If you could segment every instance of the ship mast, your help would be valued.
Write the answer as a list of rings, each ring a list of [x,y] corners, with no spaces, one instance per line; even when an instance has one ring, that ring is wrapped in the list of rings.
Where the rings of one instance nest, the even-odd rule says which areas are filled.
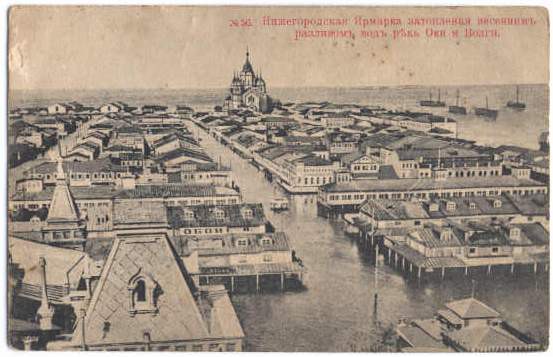
[[[459,89],[457,89],[456,94],[456,106],[459,106],[459,96],[460,94]]]

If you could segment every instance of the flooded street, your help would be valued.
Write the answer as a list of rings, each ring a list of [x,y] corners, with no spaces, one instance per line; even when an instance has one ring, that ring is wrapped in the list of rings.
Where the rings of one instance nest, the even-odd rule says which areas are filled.
[[[201,144],[214,159],[221,158],[221,162],[226,165],[230,164],[245,201],[263,203],[266,214],[277,230],[283,230],[288,234],[291,244],[307,268],[304,291],[236,295],[232,298],[246,334],[246,351],[348,351],[351,345],[366,345],[374,339],[373,297],[375,286],[375,267],[369,255],[365,255],[356,241],[343,233],[341,221],[331,221],[317,216],[316,195],[289,195],[290,211],[274,214],[269,208],[269,203],[274,196],[283,194],[275,183],[269,183],[260,171],[200,130],[194,128],[202,140]],[[378,289],[379,297],[378,320],[384,326],[397,322],[400,317],[429,317],[448,300],[471,296],[471,279],[477,280],[475,296],[497,309],[505,319],[521,329],[541,339],[540,331],[547,331],[549,295],[546,278],[527,274],[514,280],[509,274],[497,274],[490,278],[474,274],[467,278],[461,275],[453,279],[438,280],[419,283],[416,278],[410,279],[391,267],[381,264],[378,268]]]

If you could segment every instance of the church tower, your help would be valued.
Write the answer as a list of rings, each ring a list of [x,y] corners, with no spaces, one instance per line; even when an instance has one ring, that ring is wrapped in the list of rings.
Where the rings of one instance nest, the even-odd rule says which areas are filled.
[[[242,70],[240,74],[240,79],[242,82],[244,87],[246,88],[251,87],[254,85],[255,75],[254,71],[249,59],[249,50],[247,50],[246,55],[246,60],[243,66]]]
[[[225,99],[225,109],[228,110],[246,109],[259,112],[268,113],[272,112],[272,101],[266,92],[266,84],[261,75],[256,75],[251,64],[249,51],[247,48],[246,53],[246,58],[241,70],[238,74],[234,74],[229,90],[230,94]]]

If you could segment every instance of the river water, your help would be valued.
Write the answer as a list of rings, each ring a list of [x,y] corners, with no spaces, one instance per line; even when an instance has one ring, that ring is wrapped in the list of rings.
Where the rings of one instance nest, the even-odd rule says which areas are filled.
[[[307,268],[306,290],[293,292],[234,295],[232,299],[246,334],[246,349],[252,351],[349,351],[351,344],[362,347],[374,340],[373,296],[375,291],[375,267],[369,256],[365,254],[355,240],[345,235],[340,221],[331,221],[317,216],[316,195],[288,195],[291,205],[291,211],[275,214],[269,208],[269,203],[273,196],[283,194],[276,185],[265,180],[263,173],[206,134],[200,131],[201,145],[215,158],[221,157],[222,163],[230,164],[245,201],[262,202],[268,217],[277,230],[282,230],[287,233],[293,247]],[[378,321],[384,326],[397,322],[400,317],[430,317],[448,301],[470,296],[472,289],[471,278],[476,280],[475,296],[494,307],[509,321],[522,330],[540,338],[547,335],[549,294],[547,280],[544,276],[535,278],[533,274],[525,274],[514,278],[507,274],[497,274],[490,278],[480,275],[447,277],[444,281],[434,279],[420,283],[415,279],[408,279],[398,271],[381,263],[378,268],[377,288],[379,296]]]

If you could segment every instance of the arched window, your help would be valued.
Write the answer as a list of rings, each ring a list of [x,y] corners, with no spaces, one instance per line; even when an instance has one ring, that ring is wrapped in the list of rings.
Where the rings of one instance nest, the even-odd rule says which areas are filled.
[[[128,289],[129,293],[129,311],[131,315],[149,313],[158,313],[157,300],[160,294],[162,293],[160,288],[156,281],[148,274],[142,274],[140,269],[129,281]]]

